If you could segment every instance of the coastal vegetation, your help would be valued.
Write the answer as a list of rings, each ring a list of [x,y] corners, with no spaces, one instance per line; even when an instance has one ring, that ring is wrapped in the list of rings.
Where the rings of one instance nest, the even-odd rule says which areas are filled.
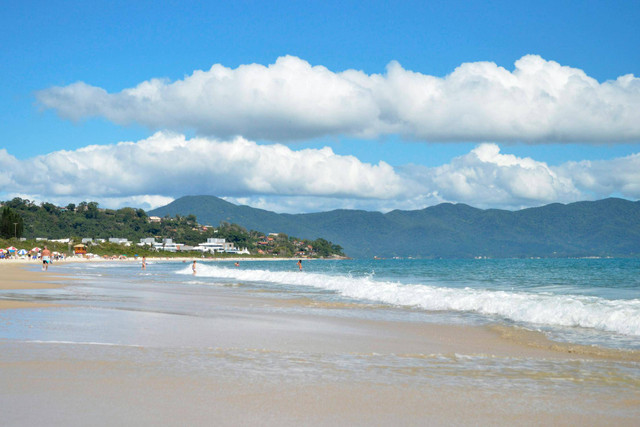
[[[134,255],[158,255],[149,248],[136,246],[140,239],[152,237],[159,241],[168,238],[185,245],[194,246],[211,238],[223,239],[234,244],[238,248],[247,248],[252,255],[290,257],[296,256],[315,257],[344,256],[342,248],[322,238],[312,239],[300,239],[278,232],[266,233],[247,229],[239,225],[224,221],[220,222],[216,227],[201,225],[194,214],[167,216],[152,219],[144,210],[127,207],[115,210],[100,208],[97,202],[86,202],[59,207],[47,202],[38,204],[26,199],[16,198],[2,203],[3,214],[2,225],[9,224],[12,232],[0,235],[4,240],[1,244],[5,247],[12,243],[16,247],[17,238],[22,237],[28,239],[23,246],[43,244],[35,240],[45,238],[50,240],[70,238],[74,243],[80,243],[84,237],[94,239],[88,250],[99,255],[113,254]],[[97,242],[98,238],[107,240],[114,237],[127,239],[133,243],[130,247],[107,242]],[[70,250],[69,243],[51,242],[50,246],[61,252]],[[14,233],[14,224],[19,218],[20,234]],[[170,252],[163,252],[162,256],[169,256]],[[5,211],[9,212],[5,220]]]
[[[8,206],[5,206],[2,208],[2,212],[0,216],[0,237],[5,238],[9,238],[13,237],[18,238],[22,236],[23,230],[23,221],[22,217]]]

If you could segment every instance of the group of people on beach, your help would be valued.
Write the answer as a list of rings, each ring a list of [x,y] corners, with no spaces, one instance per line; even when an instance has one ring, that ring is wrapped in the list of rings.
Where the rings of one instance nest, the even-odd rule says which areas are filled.
[[[49,265],[53,261],[63,260],[66,258],[63,253],[55,252],[52,253],[45,245],[44,250],[41,251],[40,248],[36,248],[30,251],[20,251],[20,253],[17,253],[18,251],[14,249],[10,251],[5,251],[0,253],[0,259],[17,259],[36,260],[40,259],[43,263],[43,270],[46,270],[45,264]]]

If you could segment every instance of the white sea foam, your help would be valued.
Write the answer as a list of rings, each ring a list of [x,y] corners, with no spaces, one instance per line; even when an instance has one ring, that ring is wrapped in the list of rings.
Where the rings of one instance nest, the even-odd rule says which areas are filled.
[[[119,347],[144,348],[144,347],[140,345],[130,344],[123,344],[102,342],[80,341],[72,341],[50,340],[27,340],[22,343],[41,344],[46,344],[69,345],[79,345],[96,346]]]
[[[453,288],[383,281],[377,281],[369,277],[354,277],[293,271],[272,271],[260,269],[236,269],[200,264],[198,268],[197,276],[227,279],[243,282],[263,282],[299,286],[306,286],[333,291],[348,298],[375,301],[399,306],[420,308],[425,310],[442,311],[472,312],[488,315],[496,315],[513,321],[552,326],[576,326],[640,337],[640,299],[626,300],[609,300],[599,297],[575,295],[557,295],[549,293],[540,293],[463,288]],[[179,271],[180,274],[192,274],[191,267]]]

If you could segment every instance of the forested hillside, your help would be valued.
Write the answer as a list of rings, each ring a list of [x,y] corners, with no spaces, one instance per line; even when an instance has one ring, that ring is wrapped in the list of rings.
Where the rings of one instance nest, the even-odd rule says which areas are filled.
[[[248,230],[244,227],[224,221],[208,227],[199,224],[196,216],[192,214],[165,216],[159,222],[152,222],[144,209],[124,208],[116,210],[99,208],[96,202],[84,202],[77,205],[71,204],[65,207],[58,207],[50,203],[37,204],[28,200],[14,198],[13,200],[1,203],[3,209],[8,211],[22,219],[20,232],[15,237],[56,239],[71,238],[76,242],[80,242],[82,238],[107,239],[112,237],[125,238],[136,244],[142,238],[154,237],[159,241],[164,238],[170,238],[174,241],[188,245],[196,245],[203,242],[208,238],[223,238],[228,242],[234,243],[237,248],[247,248],[254,254],[289,256],[304,254],[310,256],[344,256],[342,248],[323,238],[309,239],[301,239],[283,234],[268,236],[262,231]],[[9,230],[13,230],[9,218]],[[14,237],[11,232],[5,238]]]
[[[419,257],[423,258],[516,257],[640,256],[640,202],[613,198],[598,201],[567,204],[553,204],[542,207],[511,211],[493,209],[483,210],[460,204],[444,204],[413,211],[394,211],[387,213],[346,210],[307,214],[278,214],[245,206],[237,206],[213,196],[186,196],[149,213],[157,215],[194,213],[202,222],[215,224],[221,221],[230,221],[249,228],[276,231],[312,239],[321,236],[339,244],[350,256],[359,257]]]

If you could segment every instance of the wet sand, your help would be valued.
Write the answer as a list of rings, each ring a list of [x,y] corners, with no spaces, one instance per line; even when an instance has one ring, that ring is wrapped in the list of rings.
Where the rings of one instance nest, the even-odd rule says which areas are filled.
[[[144,332],[140,345],[103,345],[70,342],[52,343],[0,340],[0,423],[11,426],[50,425],[470,425],[636,425],[640,412],[640,379],[617,378],[615,372],[624,372],[625,363],[638,364],[636,352],[597,352],[551,342],[540,334],[511,328],[428,324],[413,322],[372,320],[272,310],[294,306],[305,307],[309,302],[221,294],[215,294],[215,313],[195,329],[181,328],[182,317],[178,312],[162,318],[162,330],[154,331],[158,321],[128,325]],[[19,290],[56,288],[73,279],[53,272],[27,271],[22,264],[0,264],[0,307],[22,309],[17,317],[6,311],[0,321],[32,322],[29,307],[53,317],[70,308],[30,301],[28,292],[21,296]],[[606,367],[589,376],[581,373],[594,362]]]
[[[32,289],[51,289],[60,287],[64,285],[64,281],[70,278],[53,272],[33,271],[32,268],[39,268],[42,263],[35,261],[12,261],[4,260],[0,262],[0,309],[36,308],[49,306],[51,304],[30,301],[6,299],[2,291]]]
[[[122,425],[220,425],[224,426],[255,425],[293,426],[304,425],[333,426],[337,425],[362,426],[377,425],[400,426],[447,425],[520,425],[589,426],[606,425],[629,426],[637,425],[637,419],[627,415],[640,401],[637,397],[591,395],[587,392],[570,395],[540,393],[534,389],[507,389],[500,391],[449,386],[426,387],[411,382],[395,384],[326,380],[271,381],[250,382],[240,377],[234,381],[213,375],[196,375],[156,373],[156,367],[124,360],[114,361],[42,360],[36,363],[16,362],[10,368],[0,367],[2,375],[2,417],[4,425],[61,425],[70,426],[93,425],[103,426]]]

